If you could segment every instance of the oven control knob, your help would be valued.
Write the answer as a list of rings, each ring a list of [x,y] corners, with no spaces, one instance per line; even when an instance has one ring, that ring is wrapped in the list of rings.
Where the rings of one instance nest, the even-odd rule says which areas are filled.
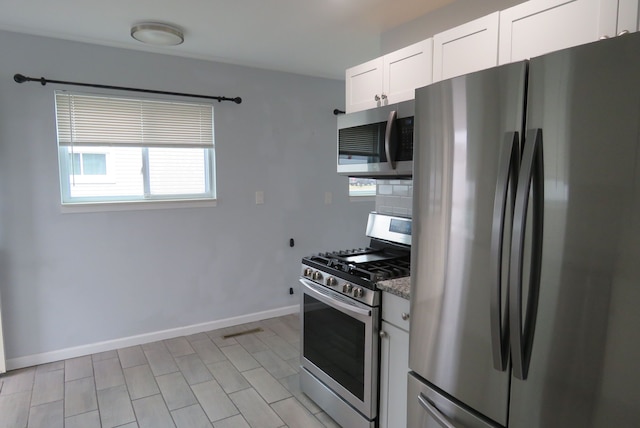
[[[309,277],[312,275],[312,271],[313,272],[311,268],[305,268],[303,274],[305,277]]]
[[[353,292],[354,297],[360,298],[363,297],[364,293],[364,290],[361,288],[355,288]]]
[[[326,285],[332,287],[337,285],[337,280],[333,277],[328,277],[326,281]]]
[[[315,271],[314,273],[313,271],[312,278],[314,280],[322,280],[323,277],[322,276],[321,272],[317,271]]]
[[[346,283],[346,284],[343,285],[343,292],[346,293],[351,293],[352,289],[353,288],[351,284]]]

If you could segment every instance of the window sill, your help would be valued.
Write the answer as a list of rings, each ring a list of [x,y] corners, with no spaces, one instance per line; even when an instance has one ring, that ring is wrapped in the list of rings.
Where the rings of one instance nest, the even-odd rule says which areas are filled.
[[[159,200],[123,202],[105,202],[65,204],[60,206],[61,213],[81,213],[98,212],[121,211],[147,210],[158,209],[173,209],[188,208],[215,207],[218,201],[214,199],[207,199],[205,200]]]

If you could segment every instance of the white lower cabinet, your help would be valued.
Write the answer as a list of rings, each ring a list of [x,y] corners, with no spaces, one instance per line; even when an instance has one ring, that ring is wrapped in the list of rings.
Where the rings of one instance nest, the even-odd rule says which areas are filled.
[[[380,401],[379,428],[403,428],[407,426],[407,393],[409,340],[408,319],[403,319],[403,314],[409,315],[409,301],[388,293],[383,292],[383,318],[381,326],[381,360],[380,383]]]

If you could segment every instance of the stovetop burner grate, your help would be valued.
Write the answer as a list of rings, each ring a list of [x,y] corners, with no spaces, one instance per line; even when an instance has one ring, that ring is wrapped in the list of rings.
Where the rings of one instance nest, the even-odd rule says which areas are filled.
[[[391,279],[410,275],[410,257],[408,252],[391,252],[378,249],[367,248],[365,249],[358,249],[346,250],[324,253],[302,259],[313,262],[314,264],[336,270],[363,279],[372,283],[387,279]]]

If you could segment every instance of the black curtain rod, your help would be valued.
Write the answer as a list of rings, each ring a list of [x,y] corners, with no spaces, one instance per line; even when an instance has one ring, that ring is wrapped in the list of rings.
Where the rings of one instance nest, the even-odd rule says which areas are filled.
[[[134,88],[114,86],[108,85],[92,84],[75,82],[45,79],[44,77],[38,78],[33,78],[18,74],[14,74],[14,81],[18,83],[23,83],[29,81],[35,81],[40,82],[43,86],[48,83],[79,86],[119,90],[166,95],[189,97],[205,99],[213,99],[219,102],[226,101],[232,101],[239,105],[242,101],[241,97],[232,98],[221,96],[211,96],[174,92],[154,90]]]

